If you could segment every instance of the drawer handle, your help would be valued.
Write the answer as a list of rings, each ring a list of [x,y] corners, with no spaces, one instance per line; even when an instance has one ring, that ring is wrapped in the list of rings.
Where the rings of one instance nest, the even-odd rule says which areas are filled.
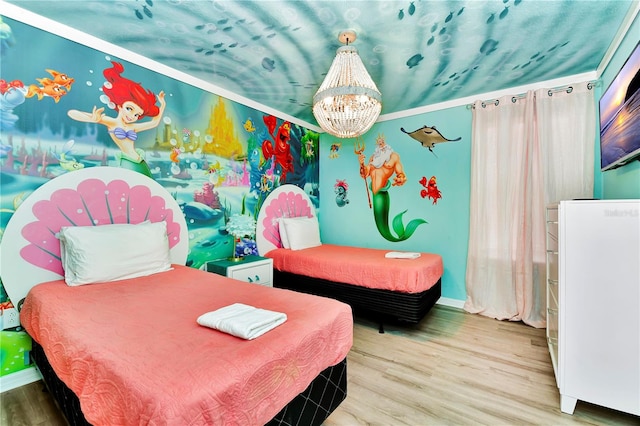
[[[260,277],[257,275],[256,276],[255,274],[255,282],[259,282],[260,281]],[[251,277],[247,277],[249,283],[253,283],[254,281]]]

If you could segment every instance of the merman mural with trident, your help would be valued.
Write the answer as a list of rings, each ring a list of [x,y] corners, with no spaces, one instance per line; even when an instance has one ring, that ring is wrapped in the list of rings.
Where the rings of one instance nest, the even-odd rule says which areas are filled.
[[[412,219],[405,228],[402,219],[407,210],[400,212],[393,220],[393,230],[397,236],[393,234],[389,226],[390,197],[388,191],[391,186],[403,186],[407,180],[399,154],[393,151],[392,147],[387,145],[383,134],[379,134],[376,140],[376,148],[366,165],[364,152],[365,148],[364,140],[356,140],[354,151],[358,158],[360,166],[360,176],[364,179],[370,208],[373,208],[375,223],[380,234],[388,241],[395,242],[407,240],[414,233],[418,226],[428,222],[422,219]],[[369,184],[367,178],[371,179]]]

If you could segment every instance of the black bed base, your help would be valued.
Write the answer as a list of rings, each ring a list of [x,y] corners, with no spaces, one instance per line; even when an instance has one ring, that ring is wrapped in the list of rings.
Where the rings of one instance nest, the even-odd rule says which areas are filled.
[[[267,425],[272,426],[319,426],[340,404],[346,398],[347,388],[347,361],[346,357],[340,363],[326,369],[317,376],[305,390],[296,397],[275,416]],[[79,399],[56,375],[48,361],[41,346],[34,339],[32,347],[31,356],[42,376],[46,386],[71,426],[91,426],[84,417],[80,407]]]
[[[83,416],[78,398],[57,376],[53,370],[46,357],[43,348],[33,339],[32,344],[31,357],[41,374],[46,387],[53,397],[60,409],[71,426],[85,426],[90,425]]]
[[[389,290],[375,289],[349,284],[334,282],[312,277],[298,275],[273,269],[274,287],[281,288],[333,298],[348,304],[352,307],[354,314],[369,318],[378,322],[382,333],[384,323],[401,323],[416,324],[420,322],[441,296],[441,278],[429,289],[419,293],[402,293]]]

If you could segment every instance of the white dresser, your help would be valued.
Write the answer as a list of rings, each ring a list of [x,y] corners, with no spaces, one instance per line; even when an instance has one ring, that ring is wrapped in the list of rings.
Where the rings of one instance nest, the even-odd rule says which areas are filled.
[[[560,392],[560,407],[562,412],[573,414],[577,399],[640,416],[640,200],[574,200],[547,207],[547,338],[557,384]]]

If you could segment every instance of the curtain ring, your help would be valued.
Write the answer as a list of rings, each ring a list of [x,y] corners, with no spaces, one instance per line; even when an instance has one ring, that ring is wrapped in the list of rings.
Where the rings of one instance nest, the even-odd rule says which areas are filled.
[[[514,95],[511,99],[512,103],[516,103],[517,101],[517,99]]]
[[[550,96],[550,98],[553,94],[552,90],[550,88],[548,91],[548,96]]]
[[[572,93],[573,89],[572,85],[571,87],[570,85],[566,90],[567,93]]]
[[[590,81],[587,85],[588,90],[592,90],[595,85],[591,82]]]
[[[481,103],[482,108],[486,108],[486,103],[484,102]]]
[[[497,98],[494,103],[496,107],[497,106],[499,105],[499,101]]]

